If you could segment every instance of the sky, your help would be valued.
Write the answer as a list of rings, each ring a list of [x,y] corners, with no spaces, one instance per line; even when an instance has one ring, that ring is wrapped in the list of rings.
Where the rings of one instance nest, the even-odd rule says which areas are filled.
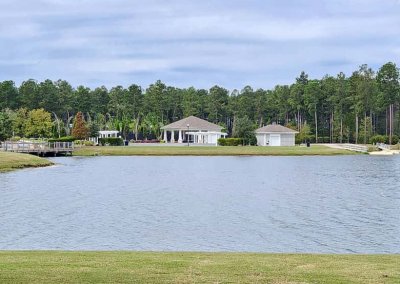
[[[141,0],[0,0],[0,81],[13,80],[18,85],[27,79],[46,80],[66,80],[74,86],[84,85],[92,88],[103,85],[107,87],[136,84],[146,87],[157,80],[161,80],[166,84],[183,88],[191,86],[208,89],[216,84],[229,89],[241,89],[247,85],[257,88],[272,88],[276,85],[291,84],[303,69],[312,78],[321,78],[327,74],[334,75],[344,71],[348,76],[364,62],[375,70],[390,60],[400,65],[400,0],[203,0]]]

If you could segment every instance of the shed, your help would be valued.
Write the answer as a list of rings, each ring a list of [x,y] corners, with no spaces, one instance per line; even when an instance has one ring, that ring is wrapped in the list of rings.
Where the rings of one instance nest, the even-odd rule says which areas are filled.
[[[257,140],[257,145],[262,146],[295,146],[295,136],[298,132],[292,129],[276,124],[271,124],[257,129],[255,132]]]

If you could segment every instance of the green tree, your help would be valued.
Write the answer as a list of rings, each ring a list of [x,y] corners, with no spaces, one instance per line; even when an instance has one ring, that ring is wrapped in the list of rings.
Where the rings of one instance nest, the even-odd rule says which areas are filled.
[[[5,112],[0,112],[0,141],[3,141],[11,137],[12,135],[12,128],[11,121],[7,113]]]
[[[7,110],[8,115],[12,122],[12,129],[13,135],[16,135],[22,137],[26,135],[25,133],[26,129],[26,125],[28,118],[28,109],[24,108],[21,108],[15,111]]]
[[[218,86],[215,86],[210,89],[208,99],[208,114],[209,112],[208,119],[211,121],[215,123],[224,122],[226,122],[227,112],[227,107],[229,98],[229,94],[228,90]]]
[[[4,82],[0,82],[0,110],[8,108],[13,109],[14,109],[18,108],[19,102],[19,94],[18,89],[15,87],[15,83],[12,81],[2,81]]]
[[[386,107],[386,119],[389,123],[386,123],[386,131],[389,135],[389,142],[391,145],[392,141],[394,127],[393,123],[394,119],[394,106],[396,102],[399,102],[400,96],[400,79],[399,70],[395,64],[391,62],[388,62],[381,67],[378,72],[377,77],[377,81],[380,91],[383,95],[383,101]]]
[[[52,133],[53,121],[52,123],[51,117],[51,113],[48,112],[43,109],[35,109],[30,111],[29,110],[25,126],[25,136],[30,137],[37,137],[42,138],[51,137]]]
[[[320,82],[317,80],[310,80],[305,87],[304,92],[304,99],[307,110],[308,109],[309,113],[314,115],[314,120],[315,126],[314,124],[315,136],[315,143],[318,143],[318,108],[320,99],[321,87]]]
[[[300,132],[302,125],[303,125],[305,121],[304,114],[304,98],[305,86],[307,85],[308,81],[308,76],[303,70],[298,78],[296,78],[296,83],[291,86],[290,89],[290,96],[288,100],[288,102],[291,107],[295,112],[294,114],[296,123],[297,123],[297,128]]]
[[[19,107],[21,108],[21,107],[29,109],[36,109],[40,107],[41,98],[40,98],[38,90],[38,85],[36,81],[32,79],[25,81],[21,84],[19,88],[19,92],[21,100],[21,103]]]
[[[166,89],[166,85],[159,80],[154,84],[151,84],[147,90],[144,98],[143,107],[143,114],[147,114],[151,113],[158,117],[162,120],[164,120],[164,118],[163,105],[165,101],[165,97],[164,97]]]
[[[250,119],[246,116],[242,117],[240,117],[236,119],[235,119],[234,123],[232,136],[235,138],[242,138],[244,144],[255,145],[257,140],[256,139],[254,131],[256,127],[255,126]]]

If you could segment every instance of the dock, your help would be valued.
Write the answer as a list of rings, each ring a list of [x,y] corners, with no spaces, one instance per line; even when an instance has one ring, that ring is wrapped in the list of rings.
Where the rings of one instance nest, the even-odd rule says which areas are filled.
[[[20,141],[16,142],[12,141],[6,141],[2,143],[0,150],[8,152],[24,153],[33,154],[40,156],[51,156],[68,155],[72,155],[74,148],[74,142],[36,142]]]
[[[363,153],[367,153],[368,151],[368,147],[364,145],[355,144],[345,143],[334,143],[330,144],[320,144],[325,146],[337,149],[341,149],[346,150]]]

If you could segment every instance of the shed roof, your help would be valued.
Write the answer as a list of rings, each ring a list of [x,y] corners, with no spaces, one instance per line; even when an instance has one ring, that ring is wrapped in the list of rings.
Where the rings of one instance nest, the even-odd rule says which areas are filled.
[[[189,124],[189,130],[193,130],[214,131],[221,131],[222,127],[218,125],[214,124],[202,119],[198,118],[194,116],[190,116],[188,117],[183,119],[172,123],[168,125],[161,127],[161,129],[168,130],[187,130]]]
[[[295,134],[299,132],[281,125],[275,124],[269,124],[271,125],[267,125],[256,130],[254,131],[257,133],[291,133]]]

